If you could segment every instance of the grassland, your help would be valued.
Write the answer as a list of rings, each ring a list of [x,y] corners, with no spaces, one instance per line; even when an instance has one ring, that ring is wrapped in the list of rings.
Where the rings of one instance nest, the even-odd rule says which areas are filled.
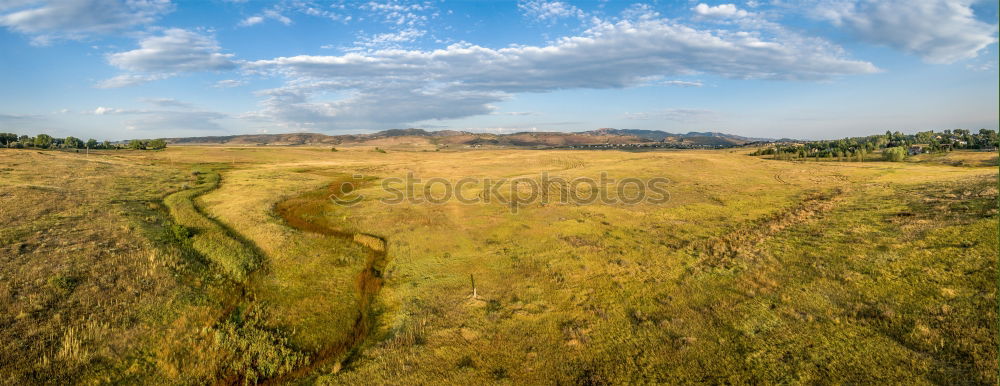
[[[0,152],[0,230],[0,303],[4,307],[2,377],[17,382],[152,382],[183,383],[281,381],[328,384],[514,383],[519,384],[684,383],[995,383],[997,374],[997,155],[967,152],[915,157],[907,162],[790,162],[749,157],[743,151],[435,151],[389,146],[384,153],[360,148],[173,147],[159,152],[89,154],[11,150]],[[669,178],[669,202],[628,205],[525,204],[514,214],[505,203],[384,204],[380,181],[413,173],[421,178],[537,178],[543,172],[556,177]],[[329,200],[343,181],[356,181],[361,202],[347,208]],[[482,195],[482,186],[468,185],[467,197]],[[414,194],[441,194],[438,188]]]

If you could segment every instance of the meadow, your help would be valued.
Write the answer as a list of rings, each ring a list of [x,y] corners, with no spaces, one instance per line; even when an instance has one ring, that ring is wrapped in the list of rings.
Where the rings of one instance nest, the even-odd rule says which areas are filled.
[[[708,383],[997,383],[997,332],[998,168],[996,152],[956,152],[915,156],[903,162],[786,161],[750,156],[747,149],[652,151],[520,150],[452,150],[409,144],[346,147],[176,146],[156,151],[61,152],[13,149],[0,151],[0,324],[0,378],[13,383],[72,383],[559,384]],[[632,203],[526,202],[513,211],[509,202],[518,191],[500,190],[506,197],[486,203],[428,202],[444,194],[445,184],[414,187],[414,199],[387,205],[383,181],[412,175],[428,181],[539,179],[543,175],[562,178],[666,179],[669,201]],[[488,194],[480,183],[461,186],[465,198]],[[601,186],[575,187],[574,194],[600,194]],[[353,206],[335,203],[350,196],[360,198]]]

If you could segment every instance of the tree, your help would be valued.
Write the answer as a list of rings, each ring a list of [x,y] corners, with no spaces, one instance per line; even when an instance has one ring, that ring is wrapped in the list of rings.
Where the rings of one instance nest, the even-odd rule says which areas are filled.
[[[12,133],[0,133],[0,146],[7,146],[12,143],[17,141],[17,135]]]
[[[147,148],[153,150],[159,150],[163,149],[167,147],[167,143],[162,139],[156,139],[149,141],[147,145]]]
[[[73,149],[80,148],[82,144],[81,140],[77,138],[70,136],[65,138],[64,143],[64,147],[66,148]]]
[[[54,138],[46,134],[40,134],[34,138],[34,147],[45,149],[49,148],[54,142]]]
[[[97,141],[97,140],[90,138],[86,143],[86,148],[91,149],[95,149],[99,148],[99,144]]]
[[[142,150],[146,148],[146,142],[145,142],[141,140],[131,140],[128,145],[129,150],[130,149],[137,150]]]
[[[899,162],[904,160],[907,154],[906,150],[902,147],[891,147],[893,148],[888,148],[883,151],[883,160],[891,162]]]
[[[102,148],[105,149],[112,149],[113,147],[113,146],[110,142],[110,141],[105,140],[102,145]]]
[[[980,143],[980,147],[994,147],[997,145],[998,137],[997,132],[992,130],[984,129],[979,130]]]

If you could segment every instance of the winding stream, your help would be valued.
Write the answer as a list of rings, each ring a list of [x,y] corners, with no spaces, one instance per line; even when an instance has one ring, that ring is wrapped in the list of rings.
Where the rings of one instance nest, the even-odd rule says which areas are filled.
[[[381,236],[343,230],[323,216],[330,198],[336,198],[349,192],[342,191],[344,185],[338,180],[321,189],[283,200],[275,205],[274,212],[282,218],[288,226],[301,231],[333,237],[359,245],[366,253],[365,265],[354,280],[358,290],[357,312],[350,331],[345,338],[332,342],[310,356],[308,362],[286,373],[263,381],[266,385],[284,383],[306,375],[337,359],[339,364],[351,360],[370,333],[376,322],[372,308],[383,285],[382,271],[387,261],[386,242]],[[178,223],[197,229],[206,228],[232,239],[236,243],[250,247],[252,252],[259,257],[263,256],[252,241],[243,239],[220,222],[209,217],[195,201],[199,197],[217,188],[221,177],[216,170],[206,173],[211,177],[208,184],[174,193],[163,200],[171,210],[171,215]],[[255,297],[248,291],[247,282],[259,280],[258,275],[267,274],[254,265],[243,280],[234,280],[237,292],[222,302],[221,320],[229,317],[240,304],[252,303]],[[216,380],[215,384],[237,384],[246,381],[241,374],[233,374],[227,377]],[[185,215],[179,213],[186,210]]]
[[[349,334],[345,339],[327,345],[312,356],[309,363],[281,376],[267,380],[265,384],[277,384],[306,375],[338,358],[342,358],[338,363],[349,362],[372,331],[376,321],[373,312],[373,306],[383,284],[382,272],[387,261],[386,242],[382,237],[366,233],[346,231],[329,222],[325,217],[316,215],[322,212],[329,198],[348,193],[340,190],[340,181],[334,181],[325,188],[278,202],[273,209],[290,227],[302,231],[336,238],[357,244],[367,252],[364,268],[357,274],[355,282],[359,294],[357,314]]]

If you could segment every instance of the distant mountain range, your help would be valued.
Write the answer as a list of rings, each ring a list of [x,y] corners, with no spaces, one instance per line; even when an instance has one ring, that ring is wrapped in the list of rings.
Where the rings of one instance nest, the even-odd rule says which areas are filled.
[[[656,130],[618,129],[606,128],[601,129],[585,132],[585,134],[604,135],[613,135],[634,136],[655,141],[661,141],[668,140],[672,138],[698,138],[703,137],[724,138],[728,140],[746,142],[769,141],[773,139],[767,138],[762,138],[746,137],[730,134],[715,132],[689,132],[685,134],[677,134]]]
[[[173,138],[165,138],[168,143],[178,145],[272,145],[282,146],[301,145],[352,145],[432,144],[440,146],[505,147],[566,147],[586,145],[661,144],[671,147],[720,147],[737,146],[756,141],[770,141],[765,138],[754,138],[715,132],[693,132],[678,134],[655,130],[639,130],[604,128],[581,132],[522,132],[506,134],[477,133],[451,130],[431,131],[413,128],[387,130],[369,134],[329,135],[313,133],[261,134]]]

